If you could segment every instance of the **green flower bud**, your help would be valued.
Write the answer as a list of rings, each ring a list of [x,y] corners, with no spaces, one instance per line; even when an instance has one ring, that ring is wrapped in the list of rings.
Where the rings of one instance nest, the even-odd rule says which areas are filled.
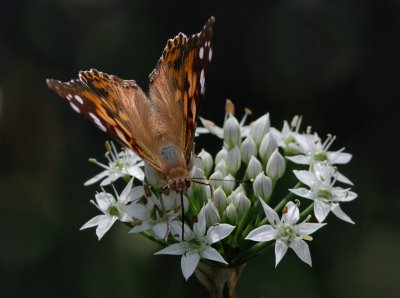
[[[230,149],[231,149],[235,146],[240,146],[241,140],[240,124],[237,120],[233,115],[229,114],[228,119],[225,121],[223,129],[224,133],[224,141],[228,147]]]
[[[269,112],[252,123],[250,127],[250,135],[251,135],[258,146],[260,145],[261,141],[264,136],[268,131],[270,127],[270,125]]]
[[[262,173],[262,165],[260,161],[258,159],[253,156],[252,156],[250,160],[247,168],[246,173],[247,178],[252,179],[254,179],[261,171]]]
[[[236,225],[238,219],[238,215],[235,207],[232,203],[228,205],[225,211],[226,218],[228,223],[234,225]]]
[[[228,154],[226,160],[226,165],[227,171],[233,175],[235,175],[238,171],[240,167],[241,163],[241,155],[240,150],[238,146],[235,146],[234,148],[228,151]]]
[[[251,156],[256,156],[257,152],[257,146],[254,140],[251,136],[248,136],[243,142],[241,145],[241,149],[240,147],[242,161],[247,164],[249,163]]]
[[[198,155],[199,158],[197,159],[200,159],[199,166],[204,172],[204,173],[207,178],[210,174],[213,167],[213,159],[210,153],[209,153],[203,149],[202,149],[200,153]]]
[[[269,158],[274,151],[278,148],[278,144],[273,135],[271,134],[273,133],[268,132],[263,138],[260,145],[259,152],[261,159],[265,164]]]
[[[220,217],[217,209],[214,203],[210,200],[209,199],[207,203],[204,207],[206,222],[208,227],[220,222]]]
[[[224,181],[222,187],[224,191],[228,194],[230,194],[233,190],[235,187],[236,181],[234,177],[230,174],[229,174],[223,178]]]
[[[218,210],[222,212],[226,208],[227,204],[227,198],[225,193],[220,186],[214,191],[213,195],[213,199],[214,203]]]
[[[285,160],[281,154],[279,152],[277,148],[272,154],[268,161],[266,168],[266,172],[269,177],[273,180],[276,180],[282,177],[285,171],[286,166],[285,161]]]
[[[262,172],[256,176],[256,177],[253,183],[253,190],[255,195],[261,198],[265,201],[269,199],[272,193],[272,183],[271,179]]]

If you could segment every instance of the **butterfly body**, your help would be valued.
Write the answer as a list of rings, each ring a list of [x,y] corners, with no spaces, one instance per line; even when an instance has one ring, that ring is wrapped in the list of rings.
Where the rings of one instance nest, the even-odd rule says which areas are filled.
[[[109,75],[94,69],[79,72],[79,78],[68,82],[63,82],[51,79],[47,79],[48,86],[60,96],[66,99],[74,110],[81,114],[100,129],[108,133],[116,139],[123,145],[135,151],[139,156],[156,170],[165,180],[169,189],[180,192],[185,191],[191,184],[191,179],[189,173],[192,165],[191,161],[196,124],[205,90],[205,85],[212,57],[212,42],[214,18],[210,17],[202,31],[189,37],[182,33],[169,40],[155,68],[149,76],[150,84],[149,94],[147,97],[134,80],[124,80],[114,75]]]

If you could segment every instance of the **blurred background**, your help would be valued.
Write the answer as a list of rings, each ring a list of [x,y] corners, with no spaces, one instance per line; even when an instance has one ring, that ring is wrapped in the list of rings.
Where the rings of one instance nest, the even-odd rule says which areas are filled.
[[[245,106],[254,110],[252,121],[269,110],[273,127],[282,128],[283,120],[302,113],[304,126],[311,125],[322,136],[331,133],[338,136],[333,149],[345,148],[354,155],[352,162],[340,169],[355,183],[353,190],[360,195],[352,204],[343,204],[343,209],[356,222],[355,226],[342,222],[330,214],[327,227],[317,233],[310,246],[313,262],[312,268],[299,261],[291,250],[275,270],[273,253],[248,264],[238,285],[238,297],[400,297],[399,160],[396,156],[399,143],[398,103],[400,96],[400,2],[396,0],[374,0],[208,1],[48,0],[2,0],[0,6],[0,194],[0,297],[206,297],[207,293],[193,276],[187,283],[181,275],[179,257],[151,255],[160,248],[147,240],[127,234],[129,228],[117,223],[99,243],[93,229],[80,232],[79,227],[99,212],[89,202],[94,196],[97,187],[83,187],[83,182],[101,170],[86,161],[90,157],[103,158],[106,135],[76,114],[46,86],[45,79],[51,77],[66,81],[77,76],[78,71],[93,67],[126,79],[134,79],[146,90],[149,76],[168,39],[180,32],[197,33],[212,14],[216,17],[213,63],[201,115],[222,124],[225,99],[230,98],[235,102],[239,118]],[[197,142],[197,148],[205,147],[214,154],[219,148],[202,136]]]

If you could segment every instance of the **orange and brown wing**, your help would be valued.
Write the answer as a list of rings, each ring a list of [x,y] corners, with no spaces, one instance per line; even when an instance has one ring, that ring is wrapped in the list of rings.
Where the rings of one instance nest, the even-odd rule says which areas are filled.
[[[202,31],[187,38],[183,33],[178,34],[175,38],[168,41],[163,53],[155,69],[150,75],[150,97],[154,105],[171,126],[172,133],[176,134],[174,137],[182,150],[187,164],[189,164],[193,147],[196,125],[198,118],[200,105],[204,96],[206,83],[213,54],[212,49],[212,44],[214,17],[211,17],[205,25]]]
[[[111,75],[92,69],[89,71],[80,71],[79,78],[68,82],[63,82],[52,79],[47,80],[48,86],[60,96],[68,101],[73,110],[81,114],[100,129],[108,133],[125,146],[132,149],[143,159],[148,162],[157,170],[159,169],[158,162],[153,159],[151,151],[146,142],[151,137],[151,133],[145,123],[141,123],[142,117],[151,116],[151,107],[148,99],[134,80],[123,80],[116,76]],[[144,131],[148,134],[147,138],[140,138]]]

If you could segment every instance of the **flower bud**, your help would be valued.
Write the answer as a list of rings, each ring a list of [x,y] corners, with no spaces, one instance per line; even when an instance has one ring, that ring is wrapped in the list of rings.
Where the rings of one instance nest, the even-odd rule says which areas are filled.
[[[269,177],[273,180],[276,180],[282,177],[285,171],[286,163],[285,165],[285,160],[281,154],[279,152],[277,148],[272,154],[269,159],[266,168],[266,172]]]
[[[208,227],[220,222],[220,217],[217,209],[213,202],[210,200],[209,199],[207,203],[204,207],[206,222]]]
[[[263,172],[262,172],[258,174],[253,183],[253,187],[254,193],[256,196],[260,197],[265,201],[269,199],[271,195],[272,191],[272,182],[270,178],[266,176]]]
[[[246,211],[251,207],[251,201],[245,196],[243,192],[238,192],[233,198],[233,203],[236,208],[237,213],[240,218],[244,213]]]
[[[221,211],[225,210],[225,209],[227,205],[227,198],[225,192],[221,189],[223,188],[219,187],[214,191],[213,196],[214,203],[218,210]]]
[[[228,205],[225,211],[226,218],[228,223],[233,224],[231,225],[236,225],[237,219],[238,221],[238,215],[235,207],[232,203]]]
[[[250,160],[251,156],[256,156],[257,152],[257,146],[255,142],[251,136],[248,136],[241,145],[241,149],[240,147],[242,161],[247,164]]]
[[[227,145],[229,149],[231,149],[235,146],[239,146],[241,142],[241,138],[240,125],[236,118],[233,115],[229,114],[228,119],[225,121],[223,129],[224,129],[224,141]]]
[[[224,146],[216,155],[215,160],[215,164],[217,164],[222,160],[226,160],[227,158],[228,152],[226,148]]]
[[[260,145],[259,152],[261,159],[265,164],[269,158],[274,151],[278,148],[278,144],[275,138],[272,133],[268,132],[263,138]]]
[[[258,146],[261,142],[261,141],[264,136],[268,131],[270,127],[270,125],[269,112],[252,123],[250,127],[250,134]]]
[[[213,159],[210,153],[209,153],[203,149],[202,149],[200,153],[198,155],[199,158],[196,159],[200,159],[199,166],[204,172],[204,174],[207,178],[210,174],[213,166]]]
[[[235,146],[234,148],[228,151],[228,153],[226,161],[226,165],[227,171],[233,175],[235,175],[238,171],[240,167],[241,163],[241,155],[240,150],[238,146]]]
[[[152,166],[147,163],[145,163],[144,172],[145,170],[145,177],[148,183],[149,184],[156,189],[161,188],[166,183],[162,177]]]
[[[262,173],[262,165],[258,159],[253,156],[252,156],[250,160],[247,168],[246,173],[247,178],[252,179],[254,179],[261,171]]]
[[[219,171],[218,170],[211,174],[209,178],[209,182],[212,186],[215,189],[219,187],[222,187],[224,175]]]
[[[214,170],[215,172],[219,171],[220,172],[225,176],[227,173],[227,168],[225,160],[223,160],[219,161],[216,165],[216,166]]]
[[[230,174],[229,174],[223,178],[224,181],[222,187],[224,191],[228,194],[230,194],[233,190],[235,187],[236,181],[234,177]]]

